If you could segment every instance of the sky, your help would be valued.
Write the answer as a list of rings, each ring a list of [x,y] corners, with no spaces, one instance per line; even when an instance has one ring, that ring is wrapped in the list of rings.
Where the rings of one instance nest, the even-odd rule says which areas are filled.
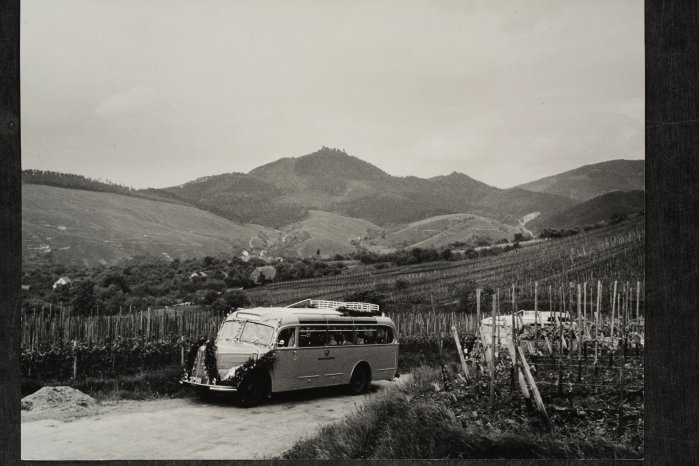
[[[458,171],[502,189],[589,164],[614,159],[644,159],[644,71],[643,2],[636,0],[568,1],[336,0],[253,1],[219,0],[24,0],[21,4],[21,94],[23,167],[81,174],[138,188],[174,186],[202,176],[231,172],[244,172],[282,157],[302,156],[326,146],[342,149],[396,176],[432,177]]]

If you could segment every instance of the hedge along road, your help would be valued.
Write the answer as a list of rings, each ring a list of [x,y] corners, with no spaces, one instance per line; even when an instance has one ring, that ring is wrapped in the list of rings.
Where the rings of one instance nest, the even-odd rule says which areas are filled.
[[[86,416],[75,418],[63,415],[35,420],[38,416],[23,413],[21,429],[22,460],[33,460],[200,459],[257,459],[273,457],[290,448],[297,441],[316,432],[322,425],[345,416],[381,391],[401,382],[374,382],[370,394],[361,396],[349,396],[339,388],[320,389],[277,395],[261,406],[248,409],[240,407],[228,396],[205,400],[194,398],[165,399],[152,401],[122,402],[100,408]]]

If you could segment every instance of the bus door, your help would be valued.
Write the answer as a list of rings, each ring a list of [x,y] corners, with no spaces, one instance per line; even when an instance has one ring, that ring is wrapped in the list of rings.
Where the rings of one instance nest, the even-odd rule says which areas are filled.
[[[286,391],[300,388],[297,377],[299,372],[298,355],[298,343],[297,327],[285,327],[278,332],[275,344],[276,348],[276,360],[274,364],[272,381],[273,385],[272,390],[274,392]]]
[[[327,323],[302,323],[299,328],[299,336],[297,354],[296,352],[298,370],[296,374],[297,388],[310,388],[324,385],[323,374],[324,363],[322,364],[323,360],[327,357],[325,353],[326,348],[327,330]]]

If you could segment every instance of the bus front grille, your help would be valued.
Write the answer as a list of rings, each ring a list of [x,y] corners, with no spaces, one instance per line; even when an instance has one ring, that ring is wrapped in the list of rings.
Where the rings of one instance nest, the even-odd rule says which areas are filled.
[[[201,378],[203,382],[207,377],[206,368],[204,363],[205,355],[205,349],[199,349],[197,355],[194,366],[192,376]]]

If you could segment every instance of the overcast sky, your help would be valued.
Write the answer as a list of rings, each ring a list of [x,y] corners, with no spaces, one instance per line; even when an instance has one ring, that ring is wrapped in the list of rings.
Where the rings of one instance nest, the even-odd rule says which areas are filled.
[[[342,148],[394,175],[427,177],[459,171],[497,187],[509,187],[586,164],[617,158],[644,159],[644,81],[643,2],[638,0],[468,1],[363,1],[301,0],[288,1],[72,0],[22,0],[21,22],[22,166],[76,173],[137,187],[166,187],[211,174],[246,171],[281,157],[300,156],[326,146]]]

